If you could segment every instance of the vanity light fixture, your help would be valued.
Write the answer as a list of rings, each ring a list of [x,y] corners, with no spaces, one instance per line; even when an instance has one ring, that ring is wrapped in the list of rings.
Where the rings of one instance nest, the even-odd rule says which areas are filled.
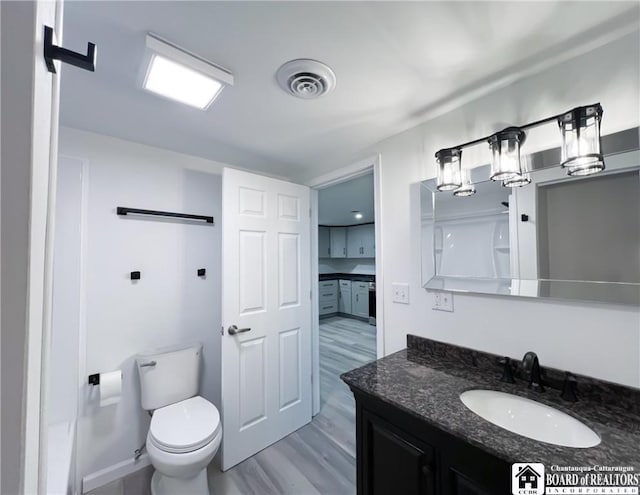
[[[453,191],[453,195],[459,197],[467,197],[475,194],[476,190],[475,186],[471,183],[470,176],[470,169],[463,169],[461,172],[461,186]]]
[[[464,148],[478,145],[488,141],[492,153],[491,172],[491,181],[502,181],[503,187],[520,187],[531,183],[530,171],[522,166],[521,157],[521,147],[526,138],[525,130],[556,121],[561,129],[562,143],[561,147],[562,157],[561,167],[567,169],[569,175],[582,176],[602,172],[605,168],[601,144],[600,128],[603,111],[600,103],[581,107],[517,127],[509,127],[490,136],[473,140],[453,147],[439,150],[435,155],[438,163],[437,176],[437,191],[453,191],[454,196],[468,196],[475,193],[475,189],[470,181],[465,182],[461,168],[461,155]]]
[[[527,185],[531,183],[530,175],[527,173],[520,174],[516,175],[504,180],[502,184],[505,187],[521,187]]]
[[[438,162],[437,189],[440,191],[445,191],[456,190],[462,186],[461,171],[461,150],[456,148],[452,148],[448,149],[440,149],[435,155]]]
[[[234,82],[233,74],[225,69],[177,46],[152,33],[148,33],[146,39],[146,45],[153,53],[151,57],[143,85],[144,89],[173,100],[192,106],[201,110],[206,110],[219,95],[225,86],[232,86]]]
[[[561,148],[562,158],[561,166],[567,169],[568,175],[584,176],[600,172],[605,169],[603,154],[601,150],[600,127],[603,110],[600,104],[575,108],[558,118],[558,122],[562,135],[562,144]]]
[[[491,136],[488,140],[492,154],[491,171],[491,180],[496,181],[503,181],[513,179],[518,176],[522,175],[520,156],[520,148],[525,139],[526,135],[521,129],[514,127],[510,127]]]

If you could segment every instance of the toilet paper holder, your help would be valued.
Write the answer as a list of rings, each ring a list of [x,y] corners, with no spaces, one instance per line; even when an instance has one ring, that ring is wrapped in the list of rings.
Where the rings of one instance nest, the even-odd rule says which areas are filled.
[[[88,384],[92,386],[96,386],[100,385],[100,375],[99,373],[95,373],[88,376]]]

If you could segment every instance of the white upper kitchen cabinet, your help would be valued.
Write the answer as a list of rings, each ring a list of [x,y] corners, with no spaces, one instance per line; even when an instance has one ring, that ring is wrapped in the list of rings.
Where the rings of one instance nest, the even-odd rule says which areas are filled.
[[[347,258],[371,258],[375,257],[375,229],[374,224],[367,224],[350,227],[347,230]]]
[[[346,239],[347,241],[346,227],[331,227],[330,230],[331,252],[331,258],[347,258],[347,250]]]
[[[331,236],[329,227],[318,227],[318,258],[327,258],[331,256]]]

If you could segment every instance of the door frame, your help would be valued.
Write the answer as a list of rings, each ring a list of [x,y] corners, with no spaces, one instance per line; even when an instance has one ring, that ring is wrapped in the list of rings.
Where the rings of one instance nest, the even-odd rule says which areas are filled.
[[[325,188],[363,176],[373,172],[374,183],[375,241],[376,313],[376,343],[378,359],[384,356],[384,339],[383,268],[383,228],[381,220],[381,210],[382,202],[381,191],[382,179],[381,154],[376,154],[365,159],[313,179],[306,183],[311,189],[311,272],[312,294],[311,298],[312,362],[312,416],[320,413],[319,320],[318,297],[317,283],[319,279],[318,238],[318,191]]]
[[[12,187],[14,194],[7,199],[3,196],[2,206],[12,208],[13,221],[2,234],[3,262],[19,267],[20,279],[12,286],[3,280],[3,305],[7,292],[12,303],[17,305],[6,321],[3,313],[3,356],[11,355],[10,364],[3,363],[3,372],[10,371],[19,389],[3,390],[2,400],[11,406],[2,419],[3,451],[11,450],[20,467],[8,473],[3,465],[3,489],[6,483],[19,494],[46,493],[48,423],[47,418],[49,339],[50,334],[57,151],[58,135],[58,110],[60,75],[54,76],[47,70],[43,56],[44,36],[43,25],[54,26],[58,44],[62,42],[62,20],[63,0],[45,2],[38,0],[29,5],[24,4],[2,11],[3,21],[10,18],[14,28],[8,35],[15,43],[9,51],[9,65],[25,77],[27,91],[18,91],[12,81],[6,86],[13,102],[24,105],[20,116],[28,118],[28,134],[23,133],[26,128],[19,125],[7,142],[2,156],[3,192]],[[5,325],[21,337],[11,340],[8,346],[4,343]],[[3,109],[2,121],[12,116],[13,108]],[[3,437],[9,428],[13,432],[8,441]],[[25,202],[17,204],[17,194],[21,194]],[[13,439],[17,433],[20,441]]]

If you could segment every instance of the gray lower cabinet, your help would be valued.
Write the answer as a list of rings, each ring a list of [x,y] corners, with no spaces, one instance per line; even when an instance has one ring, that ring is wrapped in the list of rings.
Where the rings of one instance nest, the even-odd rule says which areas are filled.
[[[368,288],[369,284],[366,282],[352,282],[351,289],[351,314],[358,317],[364,318],[368,318],[369,314],[369,305],[368,301],[369,293]]]
[[[339,285],[338,304],[339,312],[345,314],[352,314],[352,282],[349,280],[340,280]]]
[[[338,284],[336,280],[331,280],[327,281],[319,281],[319,315],[321,316],[338,312]]]

